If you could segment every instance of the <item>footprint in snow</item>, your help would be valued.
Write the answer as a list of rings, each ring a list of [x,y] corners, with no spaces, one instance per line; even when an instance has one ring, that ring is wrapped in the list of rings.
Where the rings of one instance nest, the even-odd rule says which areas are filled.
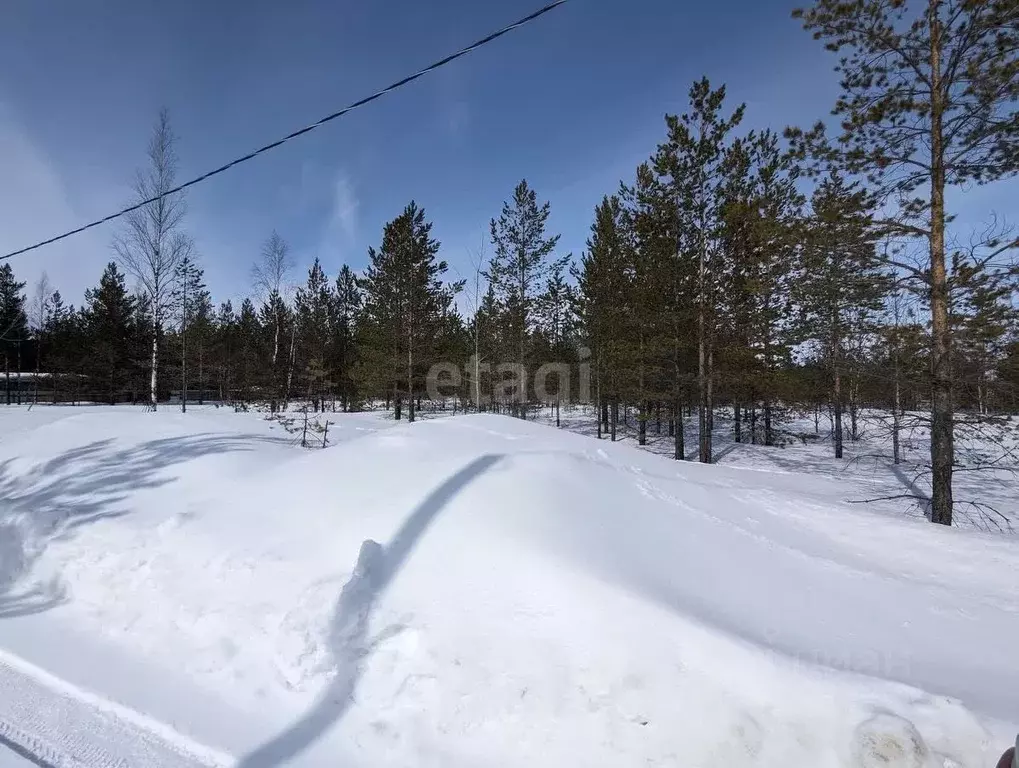
[[[862,768],[922,768],[926,765],[929,749],[913,723],[902,717],[889,712],[880,712],[858,725],[853,736],[855,763]]]

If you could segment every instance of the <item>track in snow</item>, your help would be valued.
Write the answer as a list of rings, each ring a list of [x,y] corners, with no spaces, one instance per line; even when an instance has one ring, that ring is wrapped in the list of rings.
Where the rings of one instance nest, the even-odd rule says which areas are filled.
[[[164,725],[158,733],[145,726],[145,716],[123,717],[127,711],[109,702],[104,706],[96,706],[99,699],[5,654],[0,654],[0,766],[17,765],[34,765],[40,768],[132,768],[139,766],[158,768],[208,768],[225,764],[230,759],[205,748],[190,746],[184,738],[164,738],[172,732]]]

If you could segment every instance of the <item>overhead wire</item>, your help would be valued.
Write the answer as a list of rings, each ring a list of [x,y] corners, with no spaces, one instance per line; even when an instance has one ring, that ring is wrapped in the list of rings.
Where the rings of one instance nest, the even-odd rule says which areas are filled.
[[[555,0],[530,14],[419,70],[302,128],[294,131],[281,138],[159,194],[73,229],[0,256],[0,260],[6,260],[46,246],[112,221],[166,197],[180,192],[291,141],[378,99],[452,62],[541,17],[569,0]]]

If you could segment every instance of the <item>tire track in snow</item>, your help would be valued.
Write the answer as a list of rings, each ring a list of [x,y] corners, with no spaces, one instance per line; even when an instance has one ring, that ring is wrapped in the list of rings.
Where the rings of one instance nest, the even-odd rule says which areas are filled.
[[[8,724],[0,722],[0,745],[13,752],[25,760],[32,763],[40,768],[60,768],[57,764],[57,756],[37,739],[33,739],[26,734],[16,730]]]
[[[133,768],[138,765],[156,768],[211,768],[230,765],[234,762],[232,757],[194,742],[165,724],[79,688],[0,649],[0,744],[41,768]]]

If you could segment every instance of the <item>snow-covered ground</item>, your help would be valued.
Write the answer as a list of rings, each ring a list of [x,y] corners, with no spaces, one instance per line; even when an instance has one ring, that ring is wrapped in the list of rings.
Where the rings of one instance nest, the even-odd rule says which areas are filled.
[[[673,462],[647,451],[500,416],[475,415],[400,425],[374,414],[330,416],[330,448],[308,451],[258,414],[208,408],[151,414],[134,408],[0,408],[0,762],[20,760],[2,741],[31,742],[55,765],[426,766],[911,766],[991,766],[1019,728],[1019,549],[1015,536],[937,527],[895,512],[893,502],[850,504],[876,492],[865,484],[867,472],[796,472],[796,449],[735,448],[715,467]],[[726,466],[743,451],[758,469]]]
[[[835,459],[828,415],[784,413],[778,422],[775,448],[749,444],[749,430],[745,422],[742,443],[734,443],[731,413],[719,408],[713,434],[715,463],[780,473],[804,473],[845,482],[845,500],[868,505],[870,510],[922,518],[930,506],[930,443],[925,414],[909,413],[902,418],[900,465],[893,462],[890,416],[886,412],[861,411],[857,440],[851,440],[849,415],[845,420],[844,459]],[[979,420],[961,413],[954,433],[957,465],[953,484],[955,496],[954,524],[960,528],[1015,535],[1019,533],[1019,418],[1012,416]],[[564,408],[559,416],[562,428],[590,436],[597,436],[597,425],[591,407]],[[654,420],[648,424],[646,451],[672,458],[675,443],[663,422],[660,433]],[[623,445],[638,446],[636,418],[631,411],[617,427],[617,441]],[[687,459],[697,460],[697,417],[686,417],[684,433]],[[534,411],[533,418],[541,423],[555,424],[554,412],[547,408]]]

